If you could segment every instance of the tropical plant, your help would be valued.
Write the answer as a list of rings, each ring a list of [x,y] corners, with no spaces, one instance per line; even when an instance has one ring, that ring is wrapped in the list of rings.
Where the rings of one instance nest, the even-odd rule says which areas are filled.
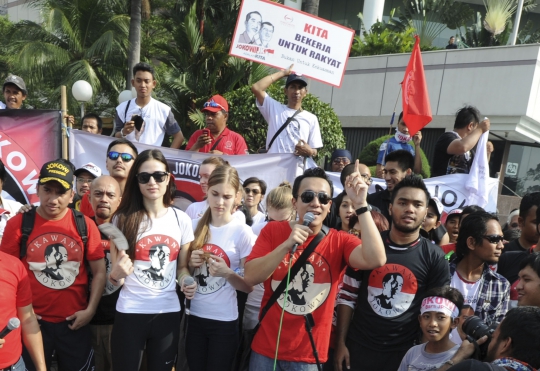
[[[374,174],[376,173],[376,169],[377,159],[380,147],[382,143],[392,137],[394,135],[387,135],[376,139],[365,146],[359,155],[358,158],[360,162],[370,167],[371,173]],[[421,150],[422,162],[422,171],[420,175],[424,178],[429,178],[431,175],[429,162],[428,161],[423,150]],[[409,143],[414,147],[414,144],[411,140]]]
[[[125,79],[127,44],[129,17],[126,13],[127,6],[125,0],[33,0],[28,4],[40,9],[43,22],[39,24],[31,21],[23,21],[15,24],[9,36],[8,56],[16,73],[24,77],[31,95],[37,98],[40,108],[58,108],[60,100],[60,85],[67,85],[69,92],[74,82],[84,80],[89,82],[94,92],[93,106],[89,107],[100,113],[111,106],[111,102],[115,102],[119,92],[123,90]],[[77,104],[73,98],[70,102],[70,112],[79,112]]]
[[[248,85],[224,95],[229,104],[230,114],[228,121],[228,125],[231,130],[241,133],[245,140],[251,153],[255,153],[258,148],[265,147],[268,125],[260,113],[255,104],[255,98]],[[322,159],[326,156],[330,156],[333,150],[337,148],[345,148],[345,141],[340,121],[331,107],[314,96],[309,93],[304,99],[302,103],[302,108],[317,116],[319,121],[324,147],[318,151],[318,158]],[[285,95],[283,89],[283,84],[274,83],[267,91],[269,95],[278,101],[285,102]]]
[[[519,31],[517,39],[517,44],[525,44],[540,43],[540,28],[537,28],[537,24],[531,20],[528,20],[524,26]]]
[[[10,65],[8,59],[8,53],[7,49],[8,45],[8,39],[3,36],[0,40],[0,80],[3,81],[10,71]],[[11,31],[14,23],[10,22],[6,16],[0,16],[0,35],[8,35]]]
[[[500,34],[504,31],[506,27],[508,22],[515,11],[517,6],[515,0],[484,0],[484,4],[486,8],[487,12],[484,21],[484,28],[494,37]]]

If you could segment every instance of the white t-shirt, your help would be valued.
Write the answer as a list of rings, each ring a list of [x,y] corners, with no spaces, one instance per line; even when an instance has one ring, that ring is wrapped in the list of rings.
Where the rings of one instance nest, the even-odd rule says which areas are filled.
[[[157,146],[161,146],[163,141],[165,132],[170,135],[180,132],[180,128],[173,115],[170,107],[152,98],[148,104],[142,108],[136,104],[136,98],[122,103],[116,107],[115,130],[117,133],[121,130],[126,122],[131,120],[132,115],[138,115],[142,117],[144,121],[141,131],[137,137],[136,129],[125,138],[131,141]],[[129,101],[130,103],[126,115],[126,107]]]
[[[452,276],[450,286],[459,290],[462,294],[464,298],[464,305],[470,306],[474,313],[478,299],[479,288],[483,280],[481,279],[475,282],[466,281],[460,276],[456,270]],[[462,341],[456,327],[451,333],[451,340],[458,345],[462,343]]]
[[[317,117],[313,114],[307,111],[303,110],[295,116],[295,117],[274,141],[268,153],[295,153],[295,147],[298,143],[300,139],[304,140],[311,148],[315,149],[323,147],[319,124]],[[270,142],[275,134],[288,118],[292,116],[297,111],[278,102],[265,93],[265,98],[261,106],[256,98],[256,104],[268,124],[268,129],[266,143],[266,148],[268,148]]]
[[[194,269],[193,276],[198,284],[196,293],[191,302],[190,311],[192,315],[203,318],[224,321],[232,321],[238,319],[238,309],[235,289],[225,278],[210,276],[207,261],[200,267]],[[218,228],[210,225],[210,241],[202,247],[204,251],[223,258],[227,263],[228,267],[234,271],[240,267],[241,260],[247,257],[250,253],[255,241],[255,236],[251,231],[250,227],[234,218],[227,224]],[[193,228],[195,231],[199,220],[193,220]]]
[[[404,357],[399,367],[398,371],[426,371],[435,370],[441,367],[444,363],[452,358],[459,348],[459,344],[449,350],[441,353],[427,353],[425,350],[426,344],[421,344],[410,348]]]
[[[248,294],[248,297],[245,305],[249,305],[260,308],[261,304],[264,294],[264,282],[254,286],[252,292]],[[258,236],[263,228],[269,223],[263,220],[262,222],[258,223],[254,223],[251,228],[254,234]]]
[[[209,206],[206,200],[198,202],[195,202],[189,205],[185,212],[192,220],[201,218]],[[244,213],[240,211],[237,211],[231,215],[245,225],[246,219]],[[195,226],[194,229],[195,231]]]
[[[2,102],[0,102],[0,109],[6,109],[6,105]]]
[[[180,310],[180,305],[176,290],[177,261],[181,246],[194,240],[191,220],[185,213],[179,210],[169,207],[166,214],[159,218],[151,220],[151,225],[145,230],[140,230],[135,252],[134,272],[127,277],[120,293],[116,308],[120,313],[138,313],[147,314],[176,312]]]
[[[262,223],[265,221],[266,217],[266,215],[259,211],[252,217],[253,223],[252,225],[256,225],[257,224]]]
[[[16,201],[8,199],[3,196],[0,196],[0,238],[2,238],[8,220],[15,216],[19,210],[23,205]]]

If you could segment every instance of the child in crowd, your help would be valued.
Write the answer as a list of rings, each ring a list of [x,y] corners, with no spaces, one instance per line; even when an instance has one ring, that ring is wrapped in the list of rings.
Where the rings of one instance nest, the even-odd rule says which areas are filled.
[[[445,232],[442,236],[438,233],[438,230],[441,225],[441,216],[444,209],[443,206],[437,197],[432,197],[429,201],[427,214],[425,219],[422,225],[422,229],[427,232],[428,238],[434,243],[440,246],[445,245],[449,243],[449,236],[441,226],[442,231]]]
[[[400,365],[398,371],[411,371],[420,370],[425,371],[432,370],[436,370],[453,357],[459,346],[450,340],[450,334],[452,330],[456,328],[459,323],[459,317],[464,301],[462,294],[456,289],[449,286],[443,286],[445,287],[435,288],[427,292],[425,298],[422,303],[419,318],[420,325],[424,338],[427,342],[413,347],[407,352]]]

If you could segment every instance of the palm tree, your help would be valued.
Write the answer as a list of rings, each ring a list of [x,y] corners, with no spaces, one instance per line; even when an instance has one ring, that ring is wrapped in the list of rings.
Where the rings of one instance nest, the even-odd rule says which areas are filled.
[[[128,62],[127,68],[128,67],[126,79],[126,90],[131,90],[131,85],[132,71],[134,66],[140,61],[141,45],[142,5],[142,0],[131,0],[130,11],[129,37]]]
[[[125,0],[32,0],[30,5],[40,8],[43,22],[39,24],[31,21],[23,21],[16,24],[11,32],[9,44],[10,60],[19,75],[24,77],[31,93],[38,96],[41,107],[58,107],[60,85],[67,85],[69,89],[76,80],[86,80],[92,85],[94,92],[94,104],[104,107],[111,106],[110,102],[115,102],[119,91],[124,87],[128,40],[129,18],[125,11],[127,7]],[[76,103],[72,101],[71,112],[77,112]]]

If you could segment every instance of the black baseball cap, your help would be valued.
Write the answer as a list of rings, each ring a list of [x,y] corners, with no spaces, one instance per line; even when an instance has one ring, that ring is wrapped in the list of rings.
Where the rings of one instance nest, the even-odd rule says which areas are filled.
[[[66,191],[72,189],[74,176],[72,168],[68,164],[55,160],[56,161],[51,161],[44,164],[40,171],[39,184],[44,184],[51,181],[55,181],[61,184]]]
[[[294,74],[290,74],[287,79],[286,82],[286,87],[287,87],[293,82],[300,82],[304,85],[302,86],[307,86],[307,80],[301,75]]]
[[[5,87],[5,86],[9,84],[12,84],[18,87],[24,94],[25,95],[27,95],[27,91],[26,86],[24,81],[21,77],[14,75],[9,75],[5,80],[3,86],[3,91]]]

